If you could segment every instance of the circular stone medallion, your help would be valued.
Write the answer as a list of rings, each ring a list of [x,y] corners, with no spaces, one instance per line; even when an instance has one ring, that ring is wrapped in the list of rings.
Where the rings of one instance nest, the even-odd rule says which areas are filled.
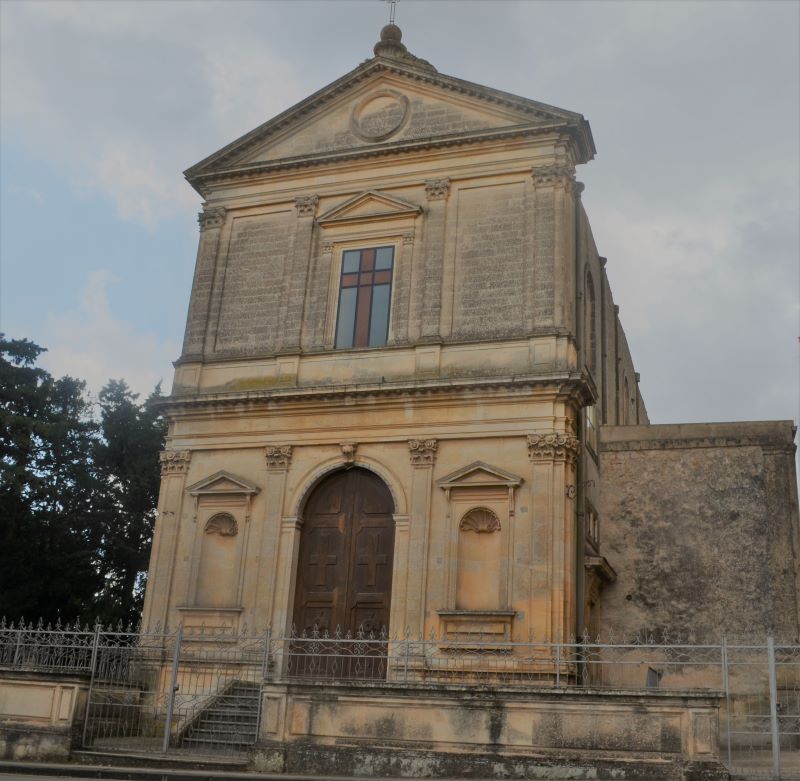
[[[399,131],[407,120],[409,111],[409,102],[406,96],[390,90],[384,90],[366,95],[355,107],[351,115],[351,131],[362,140],[374,142],[385,140]]]

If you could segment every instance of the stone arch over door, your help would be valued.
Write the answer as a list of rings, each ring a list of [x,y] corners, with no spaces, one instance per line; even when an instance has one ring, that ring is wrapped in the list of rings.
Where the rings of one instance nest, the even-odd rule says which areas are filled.
[[[297,632],[328,631],[356,632],[360,629],[377,634],[388,627],[391,596],[394,546],[394,503],[388,487],[374,472],[357,467],[335,471],[318,482],[305,501],[296,579],[293,624]]]

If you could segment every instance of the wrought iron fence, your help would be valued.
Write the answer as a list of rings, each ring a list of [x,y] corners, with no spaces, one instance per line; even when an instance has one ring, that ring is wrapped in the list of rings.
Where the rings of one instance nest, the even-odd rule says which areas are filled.
[[[167,752],[240,754],[257,742],[261,716],[261,688],[264,683],[297,682],[315,686],[473,686],[498,688],[704,692],[720,696],[720,755],[737,778],[800,779],[800,645],[773,642],[701,644],[648,634],[623,641],[585,637],[569,642],[505,641],[483,636],[450,635],[421,638],[322,631],[274,636],[268,631],[253,633],[207,628],[146,631],[119,628],[10,625],[0,621],[0,673],[18,671],[84,675],[90,681],[83,744],[99,748]]]

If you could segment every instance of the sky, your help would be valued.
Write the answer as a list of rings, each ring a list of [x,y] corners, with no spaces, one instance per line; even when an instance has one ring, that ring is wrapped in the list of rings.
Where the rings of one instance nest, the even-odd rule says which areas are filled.
[[[399,0],[396,18],[410,51],[435,65],[442,72],[579,112],[590,121],[598,151],[596,159],[579,169],[584,201],[630,345],[652,423],[797,418],[799,413],[800,255],[800,3],[795,0],[507,0]],[[15,338],[27,337],[48,348],[41,362],[50,372],[84,378],[95,393],[109,378],[122,378],[144,395],[161,379],[168,390],[182,337],[198,239],[196,216],[202,200],[183,179],[181,171],[368,59],[389,10],[382,0],[114,0],[0,0],[0,330]]]

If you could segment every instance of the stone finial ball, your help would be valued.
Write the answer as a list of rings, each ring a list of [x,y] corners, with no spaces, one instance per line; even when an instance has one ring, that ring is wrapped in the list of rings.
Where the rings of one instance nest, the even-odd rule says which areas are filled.
[[[382,43],[400,43],[402,36],[402,31],[397,25],[390,23],[383,27],[380,33],[380,39]]]

